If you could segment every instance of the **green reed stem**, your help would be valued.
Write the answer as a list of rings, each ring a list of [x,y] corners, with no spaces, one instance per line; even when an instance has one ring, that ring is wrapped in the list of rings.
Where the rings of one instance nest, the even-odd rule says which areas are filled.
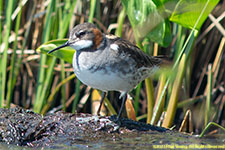
[[[146,88],[147,96],[147,123],[149,124],[151,120],[153,114],[154,100],[154,90],[153,86],[152,81],[150,78],[146,78],[148,79],[145,79]]]
[[[96,6],[96,0],[91,0],[90,3],[90,10],[89,15],[88,22],[93,23],[93,20]]]
[[[181,51],[181,55],[180,53],[174,64],[172,70],[176,70],[174,69],[177,68],[178,65],[183,54],[185,53],[186,55],[186,59],[188,59],[192,51],[192,49],[191,48],[194,42],[195,37],[197,37],[197,33],[199,33],[195,30],[193,28],[187,39]],[[153,116],[151,122],[155,122],[157,114],[157,110],[158,111],[160,110],[160,106],[163,101],[163,98],[167,88],[171,80],[171,77],[169,77],[163,89],[157,105],[155,110],[153,114]],[[170,119],[172,119],[171,117]]]
[[[52,102],[54,101],[54,97],[56,93],[60,90],[61,86],[67,83],[71,80],[75,78],[75,74],[73,74],[71,75],[60,82],[56,87],[51,93],[47,100],[46,106],[45,104],[41,112],[41,114],[45,114],[51,106]]]
[[[72,113],[75,113],[76,111],[77,105],[79,101],[80,93],[80,87],[81,83],[79,79],[77,78],[76,82],[76,86],[75,91],[76,95],[73,103]]]
[[[137,91],[135,93],[134,106],[135,112],[137,116],[139,109],[139,102],[141,89],[142,83],[143,82],[139,83],[135,91]]]
[[[211,100],[212,86],[212,66],[213,65],[209,64],[208,69],[208,77],[207,92],[206,102],[205,113],[205,126],[208,124],[210,116],[210,106]]]
[[[1,36],[0,36],[0,44],[2,43],[2,27],[4,27],[2,26],[2,20],[3,20],[3,0],[0,0],[0,16],[1,18],[0,18],[0,34]],[[1,59],[0,59],[0,64],[1,64]],[[1,84],[1,81],[0,81]],[[0,78],[1,79],[1,78]],[[1,93],[1,92],[0,93]],[[1,95],[1,94],[0,94]]]
[[[6,80],[7,68],[7,53],[9,44],[8,41],[11,29],[11,26],[12,22],[11,17],[13,9],[13,0],[9,0],[7,3],[6,10],[6,27],[3,41],[5,45],[5,47],[3,53],[1,64],[1,72],[0,79],[1,83],[0,87],[1,85],[0,91],[1,89],[0,94],[1,92],[0,99],[0,108],[3,107],[5,98],[6,86],[6,82],[7,78]]]
[[[68,32],[68,28],[71,21],[72,15],[73,17],[73,12],[76,5],[77,0],[73,1],[72,6],[70,2],[71,1],[66,1],[65,8],[63,12],[63,14],[60,14],[59,12],[60,17],[60,23],[59,21],[60,28],[58,36],[58,38],[63,38],[65,37],[67,32]],[[66,88],[64,84],[61,89],[62,99],[63,110],[66,111]],[[61,67],[61,80],[63,81],[65,78],[65,64],[64,60],[61,59],[60,61]],[[69,13],[66,12],[69,11]],[[62,11],[58,11],[60,12]]]
[[[20,57],[17,57],[16,61],[17,60],[15,64],[16,64],[15,66],[14,73],[14,77],[12,78],[13,82],[12,80],[12,86],[11,84],[12,91],[15,87],[16,81],[20,71],[21,66],[24,53],[24,50],[26,46],[27,41],[29,41],[29,36],[32,23],[34,17],[34,13],[36,9],[36,1],[34,1],[34,4],[32,8],[31,7],[31,12],[29,16],[29,18],[27,18],[28,22],[27,23],[27,27],[25,29],[24,40],[22,42],[21,52]]]
[[[2,24],[3,20],[2,22],[3,18],[2,15],[3,17],[3,2],[4,1],[0,0],[0,18],[1,16],[0,21],[0,44],[2,44],[2,36],[3,38],[2,34],[3,36],[2,31],[3,24],[2,26]],[[2,105],[2,69],[0,69],[0,109]],[[2,54],[0,54],[0,66],[2,63]]]
[[[219,125],[219,124],[213,122],[209,122],[205,128],[203,130],[199,136],[199,137],[203,137],[206,132],[210,127],[211,126],[213,125],[221,129],[225,132],[225,128],[224,127]]]
[[[197,21],[196,21],[195,25],[191,31],[191,32],[186,41],[173,67],[173,69],[177,67],[178,62],[180,62],[180,60],[184,53],[185,53],[186,57],[187,58],[183,61],[187,62],[192,52],[192,48],[195,38],[197,37],[198,31],[196,30],[195,29],[200,19],[205,11],[206,8],[208,4],[208,2],[207,2],[200,14]],[[175,115],[167,112],[165,120],[163,122],[163,126],[166,127],[170,127]],[[165,92],[170,80],[170,78],[169,78],[166,83],[164,90],[163,88],[162,96],[160,98],[159,103],[161,103],[163,98],[164,92]],[[171,109],[176,109],[177,105],[177,103],[172,102],[168,102],[171,103]],[[159,109],[159,105],[157,105],[157,107],[156,111],[160,110]],[[153,114],[153,119],[155,119],[155,114]],[[175,113],[175,111],[173,110],[168,110],[171,111]],[[180,78],[183,78],[181,74]],[[176,99],[175,101],[177,102]],[[177,94],[179,94],[178,92]],[[154,122],[153,120],[152,122]],[[168,107],[169,109],[169,106]]]
[[[50,63],[51,62],[49,66],[46,74],[44,83],[43,90],[41,94],[40,101],[41,99],[41,101],[40,105],[43,106],[38,108],[40,109],[39,112],[41,112],[42,107],[43,107],[46,102],[46,96],[50,91],[50,86],[49,86],[52,80],[53,75],[53,71],[56,61],[56,57],[52,57],[54,58],[50,59]]]
[[[41,54],[40,59],[40,64],[38,78],[38,83],[35,100],[34,107],[34,109],[33,110],[38,113],[40,113],[44,103],[45,99],[45,95],[47,91],[42,90],[45,89],[43,88],[47,89],[48,83],[51,81],[46,81],[45,83],[46,76],[45,75],[46,69],[42,66],[46,65],[47,59],[47,55],[45,54]],[[42,41],[43,43],[49,40],[51,31],[51,27],[52,20],[51,15],[53,11],[54,1],[50,1],[49,5],[48,6],[45,21],[44,28],[45,26],[43,33]],[[50,79],[49,75],[50,76],[53,73],[49,69],[48,74],[49,76],[47,78]],[[55,63],[55,59],[53,59],[54,64]],[[52,62],[51,65],[52,67]]]
[[[122,35],[122,31],[124,22],[126,15],[126,11],[124,6],[123,8],[119,15],[117,20],[118,26],[115,32],[115,35],[121,37]]]
[[[95,11],[95,18],[99,20],[101,20],[101,5],[100,0],[98,0],[96,1],[96,5],[95,8],[96,6]]]
[[[13,88],[14,86],[13,87],[13,82],[15,75],[15,68],[16,56],[17,56],[16,52],[17,44],[18,32],[20,25],[21,16],[22,12],[22,0],[20,0],[19,5],[20,10],[17,17],[16,21],[15,34],[15,40],[13,44],[13,50],[12,57],[10,63],[10,67],[11,65],[9,75],[8,85],[7,94],[7,98],[6,107],[9,108],[10,106],[11,101],[12,97]]]
[[[187,58],[185,57],[188,57],[184,54],[182,58],[180,63],[179,64],[178,69],[179,71],[176,77],[176,79],[173,85],[172,92],[170,97],[169,104],[167,108],[167,112],[165,118],[164,122],[163,120],[163,125],[161,126],[166,127],[170,127],[172,125],[173,119],[175,116],[175,114],[177,106],[178,99],[179,93],[179,91],[181,87],[184,74],[186,70],[186,62]]]
[[[64,84],[61,89],[62,101],[62,102],[63,108],[62,106],[63,111],[66,111],[66,87]],[[65,63],[64,60],[60,60],[61,68],[61,72],[60,70],[61,76],[61,80],[64,80],[65,78],[65,66],[64,68]]]
[[[154,120],[152,119],[151,119],[151,123],[152,125],[156,125],[158,121],[159,120],[162,113],[164,109],[165,103],[165,95],[164,93],[163,98],[160,104],[158,111],[155,111],[155,107],[153,110],[156,113],[154,117],[155,117],[154,121],[156,122],[152,122]],[[163,89],[165,85],[166,79],[165,73],[164,75],[163,73],[160,77],[159,82],[160,80],[160,83],[157,96],[155,105],[153,106],[156,107],[159,102],[159,98],[162,94]]]

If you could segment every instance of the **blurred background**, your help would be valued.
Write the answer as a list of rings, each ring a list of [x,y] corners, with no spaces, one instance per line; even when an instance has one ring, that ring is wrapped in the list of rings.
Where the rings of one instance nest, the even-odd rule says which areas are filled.
[[[168,2],[167,0],[143,2],[145,1],[107,0],[28,0],[0,0],[0,10],[1,14],[0,25],[0,62],[1,66],[0,73],[0,107],[13,107],[17,105],[27,109],[31,109],[36,112],[44,114],[61,110],[68,112],[96,113],[99,104],[100,96],[100,92],[84,85],[74,76],[73,72],[72,65],[61,59],[47,55],[41,51],[37,51],[38,47],[49,44],[46,42],[56,39],[61,39],[68,38],[70,32],[75,25],[85,22],[91,22],[95,24],[105,33],[114,34],[135,43],[149,55],[166,55],[172,60],[173,64],[170,68],[141,83],[130,93],[131,97],[126,104],[127,115],[123,113],[124,117],[128,116],[129,118],[165,127],[173,127],[185,132],[199,134],[206,126],[210,122],[214,122],[224,127],[225,123],[225,55],[224,49],[225,37],[225,0],[209,2],[203,0],[189,5],[185,0]],[[101,115],[111,115],[117,113],[120,107],[119,93],[115,92],[109,92],[107,98],[105,107],[102,108]],[[210,130],[211,133],[219,133],[219,129],[213,126]]]

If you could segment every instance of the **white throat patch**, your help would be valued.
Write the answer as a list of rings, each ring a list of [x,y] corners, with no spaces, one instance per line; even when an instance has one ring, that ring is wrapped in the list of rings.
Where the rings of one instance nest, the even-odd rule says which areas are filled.
[[[94,43],[90,40],[80,40],[72,44],[70,44],[70,48],[71,47],[76,50],[79,51],[79,50],[91,47],[93,44]]]

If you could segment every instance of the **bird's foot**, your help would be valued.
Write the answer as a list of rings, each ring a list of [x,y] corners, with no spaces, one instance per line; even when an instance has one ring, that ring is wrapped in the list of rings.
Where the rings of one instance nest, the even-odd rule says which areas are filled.
[[[110,115],[109,120],[110,120],[115,123],[114,129],[113,130],[114,132],[118,131],[118,130],[121,126],[121,118],[115,115],[111,116]]]

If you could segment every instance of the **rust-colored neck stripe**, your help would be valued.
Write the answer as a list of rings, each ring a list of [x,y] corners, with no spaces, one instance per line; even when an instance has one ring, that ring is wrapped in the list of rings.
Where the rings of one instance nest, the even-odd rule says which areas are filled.
[[[94,41],[94,46],[95,50],[97,47],[98,49],[100,45],[103,38],[102,33],[101,31],[97,29],[93,29],[93,32],[95,36]]]

